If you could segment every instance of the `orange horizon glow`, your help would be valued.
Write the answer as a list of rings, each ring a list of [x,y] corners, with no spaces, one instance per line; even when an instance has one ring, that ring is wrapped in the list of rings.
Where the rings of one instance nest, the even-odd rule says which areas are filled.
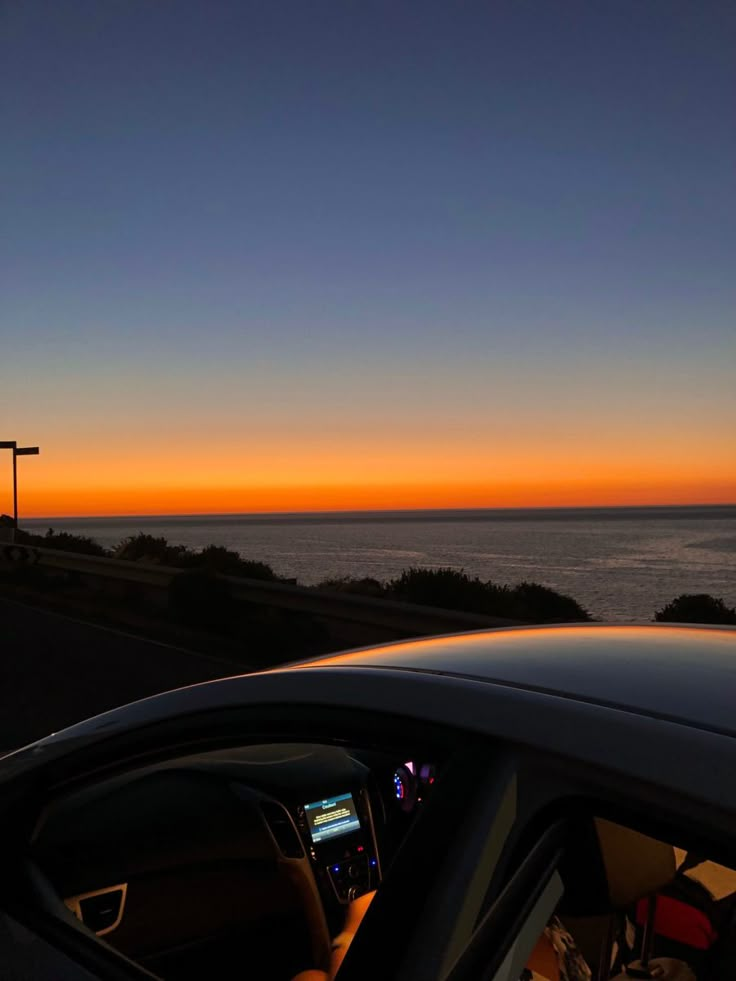
[[[209,443],[204,453],[193,440],[191,449],[181,450],[181,444],[95,446],[41,442],[41,456],[19,460],[19,517],[24,518],[271,513],[445,509],[721,505],[736,502],[736,456],[723,452],[723,443],[702,437],[688,453],[662,439],[654,452],[649,440],[607,438],[605,443],[554,447],[541,440],[482,442],[472,435],[441,439],[433,435],[362,440],[358,446],[343,439],[327,442],[254,440],[250,447],[240,441]],[[0,452],[0,514],[12,509],[10,454]]]
[[[434,486],[380,486],[233,488],[204,491],[200,489],[172,487],[121,492],[114,488],[61,488],[51,496],[28,489],[21,501],[21,518],[70,517],[139,517],[161,515],[320,513],[348,511],[380,511],[503,508],[533,508],[727,505],[736,503],[732,485],[718,484],[707,487],[699,484],[679,487],[590,485],[549,487],[508,486],[503,488]]]

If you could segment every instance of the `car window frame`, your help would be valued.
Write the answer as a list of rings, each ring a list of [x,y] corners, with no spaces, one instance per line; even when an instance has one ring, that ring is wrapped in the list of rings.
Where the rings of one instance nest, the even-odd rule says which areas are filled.
[[[565,892],[558,872],[569,829],[565,819],[556,822],[545,831],[512,875],[495,901],[481,918],[467,946],[442,981],[514,981],[518,978],[547,922]]]
[[[518,893],[526,881],[535,896],[540,892],[529,877],[530,857],[542,855],[550,834],[570,834],[575,822],[583,816],[602,818],[676,847],[692,848],[705,853],[715,861],[722,859],[728,868],[736,869],[736,837],[731,833],[727,842],[719,825],[720,814],[708,811],[705,821],[702,808],[680,793],[660,790],[656,810],[652,809],[652,786],[633,781],[622,780],[621,772],[592,769],[586,762],[532,750],[528,751],[518,746],[520,792],[519,816],[509,840],[508,859],[526,849],[528,857],[515,867],[507,862],[501,862],[496,873],[507,880],[500,893],[491,881],[484,911],[471,941],[453,969],[442,981],[518,981],[518,975],[503,975],[499,944],[508,954],[516,941],[513,935],[499,936],[500,919],[516,893],[518,921],[514,928],[520,933],[526,923],[525,912],[533,902],[533,896],[526,900]],[[525,782],[543,772],[546,780],[543,786],[534,785],[530,794],[521,790]],[[489,966],[484,966],[473,952],[474,948],[482,948],[488,946]],[[560,838],[562,858],[566,843]]]
[[[349,950],[337,981],[368,981],[377,977],[407,981],[440,981],[471,938],[487,895],[488,882],[492,880],[504,857],[516,820],[516,758],[503,743],[483,759],[465,759],[453,772],[448,794],[420,815],[396,859],[395,878],[386,878]],[[462,833],[455,836],[442,856],[438,857],[432,875],[426,875],[427,858],[437,840],[437,831],[447,831],[447,804],[454,792],[466,803]],[[475,797],[468,797],[467,786],[473,786]]]

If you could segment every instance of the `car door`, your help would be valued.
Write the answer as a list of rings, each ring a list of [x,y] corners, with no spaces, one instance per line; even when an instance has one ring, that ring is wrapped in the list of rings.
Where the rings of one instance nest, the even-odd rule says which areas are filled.
[[[689,794],[671,790],[653,769],[648,783],[633,781],[616,768],[595,768],[575,756],[560,757],[540,749],[518,746],[508,757],[514,794],[513,824],[504,823],[504,854],[487,875],[488,891],[480,907],[474,904],[467,919],[455,918],[454,945],[446,944],[440,970],[431,972],[427,961],[421,966],[426,976],[442,977],[446,981],[517,981],[528,966],[552,918],[571,936],[584,973],[598,981],[622,974],[628,964],[650,957],[676,958],[682,977],[727,978],[736,952],[736,838],[717,808]],[[406,959],[419,964],[433,924],[418,924]],[[691,848],[696,868],[703,862],[705,890],[698,890],[678,867]],[[560,977],[569,977],[570,966],[558,950]],[[719,906],[707,888],[716,884],[720,888]],[[734,752],[731,738],[723,739],[723,752]],[[673,730],[673,746],[683,734]],[[422,977],[409,967],[406,977]]]

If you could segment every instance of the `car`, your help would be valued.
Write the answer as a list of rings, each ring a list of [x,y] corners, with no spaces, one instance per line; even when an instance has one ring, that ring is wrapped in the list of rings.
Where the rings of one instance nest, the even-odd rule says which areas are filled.
[[[659,927],[656,898],[670,896],[683,853],[695,867],[707,860],[726,884],[711,900],[730,912],[736,862],[736,629],[682,625],[618,626],[589,624],[502,629],[403,641],[196,685],[141,700],[51,735],[0,759],[2,843],[0,954],[4,978],[255,978],[328,977],[346,915],[360,907],[359,925],[341,945],[339,979],[517,979],[526,969],[552,915],[571,931],[598,981],[610,976],[622,925],[645,929],[647,949],[631,948],[646,963]],[[724,927],[707,977],[725,981],[734,934]]]

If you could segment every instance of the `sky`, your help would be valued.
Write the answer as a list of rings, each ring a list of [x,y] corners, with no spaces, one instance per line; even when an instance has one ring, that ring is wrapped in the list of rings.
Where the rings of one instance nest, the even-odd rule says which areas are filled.
[[[321,0],[104,0],[0,1],[0,438],[41,447],[41,455],[19,460],[20,517],[67,515],[736,502],[736,113],[736,5],[659,0],[470,2]],[[0,450],[0,512],[12,510],[9,451]]]

